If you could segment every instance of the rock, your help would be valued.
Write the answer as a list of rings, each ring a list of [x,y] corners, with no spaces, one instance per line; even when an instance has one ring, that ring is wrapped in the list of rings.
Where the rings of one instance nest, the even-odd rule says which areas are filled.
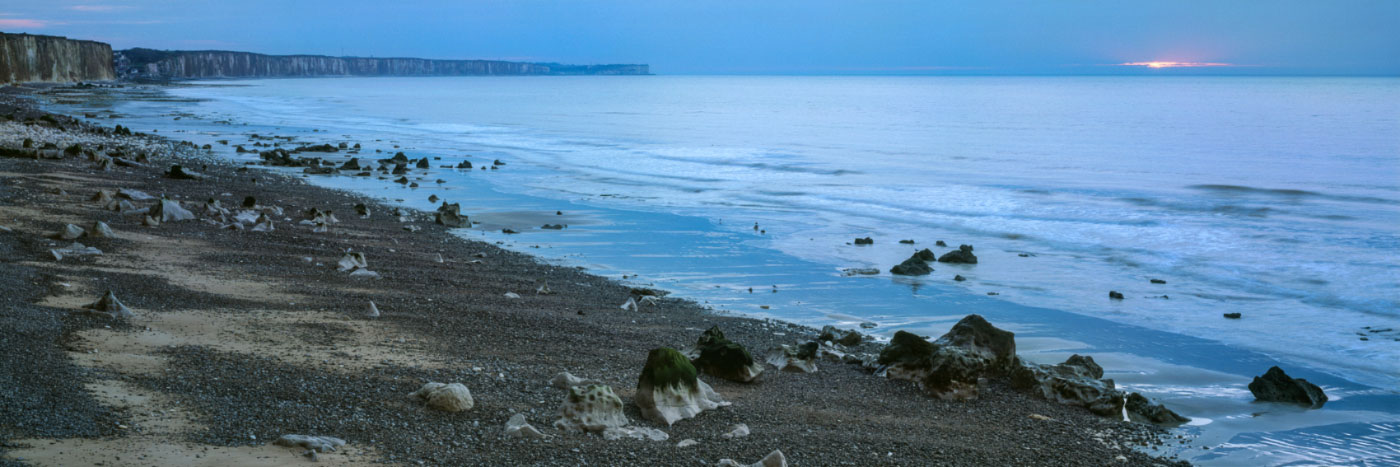
[[[474,401],[467,387],[460,383],[445,384],[441,383],[430,382],[423,385],[420,389],[409,394],[409,398],[424,401],[427,407],[448,412],[459,412],[471,409],[474,405]]]
[[[440,200],[440,198],[434,194],[428,197],[428,201],[431,203],[435,203]]]
[[[105,206],[114,201],[114,193],[108,190],[100,190],[88,199],[99,205]]]
[[[196,180],[200,180],[204,178],[203,175],[193,171],[184,169],[182,166],[177,164],[178,165],[172,165],[169,171],[165,174],[168,178],[177,179]]]
[[[103,253],[98,249],[75,242],[64,248],[50,250],[56,261],[61,260],[65,257],[76,257],[96,255],[100,255]]]
[[[982,376],[1002,372],[1016,362],[1014,334],[994,327],[978,315],[972,314],[962,319],[947,333],[934,342],[929,342],[914,334],[902,331],[896,332],[888,346],[880,352],[878,363],[885,366],[885,373],[889,378],[912,380],[933,396],[945,399],[972,399],[978,396],[977,380]]]
[[[658,423],[670,425],[679,420],[694,417],[703,411],[729,405],[709,385],[698,379],[696,369],[684,355],[673,349],[662,347],[651,351],[639,378],[635,398],[636,405],[641,409],[643,416]]]
[[[873,239],[870,237],[866,237],[864,238],[857,238],[853,241],[855,245],[873,245]]]
[[[46,235],[50,238],[65,240],[74,240],[83,237],[87,232],[82,228],[72,224],[66,224],[63,228],[56,232]]]
[[[1168,283],[1164,280],[1158,279],[1153,278],[1155,279],[1150,279],[1150,283],[1155,284],[1164,284]]]
[[[823,327],[818,338],[819,341],[827,341],[849,347],[859,345],[864,337],[859,332],[848,330],[842,330],[830,325]]]
[[[361,218],[371,218],[371,213],[367,205],[363,203],[357,203],[354,207],[356,214]]]
[[[1320,387],[1303,379],[1295,379],[1287,376],[1285,372],[1275,365],[1262,376],[1255,377],[1248,387],[1257,400],[1264,401],[1290,403],[1305,405],[1314,408],[1319,408],[1327,402],[1328,398]]]
[[[639,307],[637,302],[633,297],[629,297],[626,302],[619,307],[625,311],[639,311]]]
[[[722,438],[729,439],[745,437],[749,435],[750,431],[749,427],[745,424],[740,423],[731,426],[728,432],[721,435]]]
[[[524,414],[517,413],[508,420],[505,427],[504,432],[507,437],[516,437],[530,439],[543,439],[549,437],[528,423]]]
[[[161,224],[159,220],[151,216],[147,215],[148,216],[144,216],[142,223],[144,226],[151,227],[157,227]]]
[[[361,269],[367,269],[367,260],[364,254],[359,252],[346,252],[337,263],[337,269],[342,272],[349,272]]]
[[[263,213],[256,218],[253,225],[250,230],[256,232],[270,232],[276,230],[270,217]]]
[[[936,256],[931,250],[927,249],[923,249],[918,251],[910,257],[923,261],[928,262],[933,262],[936,260]]]
[[[756,463],[745,465],[737,462],[731,459],[721,459],[716,465],[722,467],[786,467],[787,463],[786,458],[780,450],[775,450]]]
[[[255,209],[257,206],[257,202],[255,197],[251,196],[246,196],[242,202],[241,206],[246,209]]]
[[[876,275],[880,274],[880,270],[876,268],[849,268],[841,270],[845,276],[866,275]]]
[[[960,245],[958,250],[946,253],[938,258],[938,262],[949,263],[954,263],[975,264],[978,262],[976,256],[972,254],[973,248],[971,245]]]
[[[1223,314],[1224,318],[1231,319],[1240,319],[1242,318],[1242,314],[1237,312],[1233,312],[1231,313],[1225,313]]]
[[[358,158],[352,158],[340,166],[339,166],[338,170],[359,170],[362,168],[359,162]]]
[[[699,444],[699,442],[693,439],[686,439],[677,443],[677,448],[684,448],[693,446]]]
[[[605,430],[601,433],[605,439],[610,441],[629,438],[641,440],[664,441],[669,439],[669,435],[657,429],[651,428],[632,426],[614,427]]]
[[[150,215],[153,218],[163,223],[168,222],[192,220],[195,219],[195,215],[190,211],[182,207],[179,202],[162,197],[155,206],[151,208]]]
[[[704,332],[698,339],[696,348],[698,356],[690,362],[700,371],[713,376],[737,382],[751,382],[762,373],[763,368],[760,364],[756,364],[750,353],[741,345],[725,338],[721,330],[716,326]]]
[[[1034,414],[1034,413],[1027,416],[1030,418],[1036,420],[1043,421],[1047,421],[1052,420],[1052,418],[1044,415],[1038,414]]]
[[[99,221],[95,221],[91,229],[86,232],[86,236],[97,238],[114,238],[116,237],[112,230],[106,223]]]
[[[97,301],[83,306],[87,314],[96,315],[113,319],[125,319],[130,318],[134,315],[131,310],[121,303],[115,295],[113,291],[109,290]]]
[[[997,328],[977,314],[972,314],[965,317],[953,326],[949,331],[933,343],[937,345],[958,347],[991,360],[993,366],[1003,369],[1009,369],[1017,360],[1014,333]]]
[[[949,246],[944,242],[945,241],[940,240],[936,241],[935,245],[939,247],[945,247]]]
[[[557,374],[549,380],[550,387],[561,389],[569,389],[576,386],[580,386],[589,384],[593,381],[586,379],[577,377],[566,371]]]
[[[1010,379],[1013,388],[1029,391],[1047,400],[1063,404],[1083,407],[1100,416],[1121,418],[1124,404],[1124,395],[1115,388],[1112,380],[1102,379],[1103,371],[1090,357],[1073,355],[1063,363],[1055,365],[1045,365],[1029,363],[1022,363],[1011,370]]]
[[[1110,291],[1109,294],[1109,298],[1112,299],[1118,300],[1122,300],[1124,299],[1124,295],[1123,294],[1116,291]]]
[[[610,428],[621,428],[629,423],[623,412],[623,403],[609,386],[597,384],[571,387],[560,410],[561,418],[552,423],[556,428],[567,431],[601,433]]]
[[[766,359],[767,363],[776,367],[781,371],[812,373],[818,370],[816,363],[820,346],[818,342],[813,341],[794,347],[785,344],[777,348],[770,349]]]
[[[504,295],[505,298],[510,299],[519,299],[523,298],[518,294],[513,292],[506,292]]]
[[[916,243],[915,240],[911,239],[902,239],[904,240],[899,240],[898,243],[903,244],[911,244],[911,245]]]
[[[549,287],[547,282],[543,282],[536,290],[536,295],[550,295],[555,294]]]
[[[954,275],[956,276],[952,279],[955,281],[961,282],[966,280],[966,278],[960,275]]]
[[[468,161],[463,161],[456,165],[457,170],[458,169],[473,169],[472,164]]]
[[[468,217],[460,214],[460,207],[459,203],[448,203],[444,202],[436,211],[435,222],[441,225],[454,228],[463,227],[470,227],[470,223]]]
[[[287,434],[283,435],[273,442],[274,445],[289,447],[298,447],[307,449],[317,452],[322,452],[335,451],[337,447],[343,446],[347,443],[343,440],[335,437]]]
[[[562,230],[565,226],[561,224],[545,224],[541,226],[541,229],[552,230]]]
[[[926,275],[930,274],[933,270],[926,261],[919,259],[916,255],[893,267],[890,271],[893,274],[911,276]]]
[[[379,310],[373,301],[370,301],[365,316],[370,319],[375,319],[380,318],[381,314]]]
[[[421,169],[429,169],[430,167],[428,158],[424,157],[426,158],[419,159],[416,164],[416,168]]]
[[[1138,422],[1143,422],[1161,425],[1177,425],[1189,422],[1189,418],[1181,416],[1159,404],[1154,404],[1140,394],[1135,392],[1128,395],[1125,402],[1125,408],[1130,420]]]

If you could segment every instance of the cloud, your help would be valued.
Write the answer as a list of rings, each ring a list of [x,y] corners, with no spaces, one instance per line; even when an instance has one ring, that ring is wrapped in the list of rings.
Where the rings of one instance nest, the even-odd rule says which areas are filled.
[[[69,10],[85,12],[107,12],[131,8],[129,6],[113,5],[73,5],[65,8]]]
[[[0,18],[0,28],[45,28],[49,23],[45,21],[29,19],[10,19]]]

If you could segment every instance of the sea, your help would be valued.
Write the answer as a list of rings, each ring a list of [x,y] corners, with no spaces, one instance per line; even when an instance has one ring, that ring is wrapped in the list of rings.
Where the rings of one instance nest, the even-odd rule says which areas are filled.
[[[433,157],[433,168],[412,187],[375,177],[316,176],[311,183],[368,194],[397,205],[432,210],[431,194],[459,204],[478,225],[457,233],[639,285],[663,288],[724,313],[860,329],[882,339],[901,329],[937,337],[965,314],[977,313],[1014,333],[1023,359],[1053,364],[1075,353],[1093,355],[1120,387],[1157,399],[1194,421],[1173,431],[1183,439],[1157,451],[1204,465],[1400,465],[1400,79],[1311,77],[541,76],[537,77],[418,77],[227,80],[133,87],[96,100],[48,102],[53,110],[97,114],[103,122],[209,145],[216,156],[254,162],[256,155],[233,152],[254,134],[293,136],[296,144],[360,143],[360,158]],[[1273,365],[1323,386],[1331,399],[1321,410],[1255,402],[1245,385]],[[940,254],[971,244],[976,265],[936,263],[928,276],[893,276],[888,270],[924,247]],[[467,161],[474,169],[440,168]]]

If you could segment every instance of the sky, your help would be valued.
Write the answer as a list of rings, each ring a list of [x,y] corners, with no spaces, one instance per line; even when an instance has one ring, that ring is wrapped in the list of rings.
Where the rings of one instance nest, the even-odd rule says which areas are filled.
[[[118,48],[241,50],[261,53],[462,59],[495,59],[582,64],[646,63],[658,74],[1291,74],[1400,76],[1400,0],[935,0],[913,1],[855,0],[597,0],[370,1],[350,0],[229,0],[8,0],[0,4],[0,32],[59,35],[107,42]]]

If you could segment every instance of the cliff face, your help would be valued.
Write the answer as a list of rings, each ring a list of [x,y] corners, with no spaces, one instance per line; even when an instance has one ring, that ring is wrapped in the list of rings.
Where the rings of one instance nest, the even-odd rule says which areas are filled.
[[[0,33],[0,83],[45,82],[72,82],[94,80],[112,80],[116,78],[111,47],[107,44],[93,41],[75,40],[54,36]]]
[[[119,74],[125,78],[176,79],[205,78],[290,77],[335,76],[449,76],[484,75],[637,74],[648,74],[648,65],[601,65],[585,66],[480,60],[437,60],[410,58],[374,58],[301,55],[278,56],[228,51],[159,51],[148,49],[130,49],[117,52],[116,59]]]

